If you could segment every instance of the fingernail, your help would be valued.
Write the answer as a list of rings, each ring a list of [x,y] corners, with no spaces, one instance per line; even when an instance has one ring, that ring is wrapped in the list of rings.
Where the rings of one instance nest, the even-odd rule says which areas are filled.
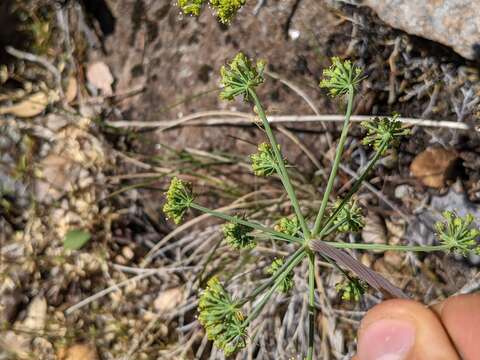
[[[405,360],[410,350],[413,348],[415,340],[415,327],[409,322],[396,319],[381,319],[370,324],[364,329],[360,331],[358,343],[358,356],[360,360]]]

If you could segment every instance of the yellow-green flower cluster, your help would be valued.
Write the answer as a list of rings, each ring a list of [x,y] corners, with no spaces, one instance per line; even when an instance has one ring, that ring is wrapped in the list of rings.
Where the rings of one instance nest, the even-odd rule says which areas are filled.
[[[377,117],[369,121],[365,121],[361,123],[361,126],[367,130],[367,134],[362,141],[363,144],[372,146],[376,151],[381,151],[382,156],[389,146],[396,145],[400,137],[410,134],[410,130],[402,126],[401,122],[398,120],[399,114],[394,114],[391,118],[385,117],[381,118]]]
[[[293,277],[294,279],[294,272],[290,271],[283,279],[280,283],[277,288],[278,291],[282,293],[287,293],[293,288],[294,284]],[[266,273],[270,275],[274,275],[284,264],[284,260],[281,258],[275,258],[270,266],[266,269]]]
[[[220,22],[226,24],[230,23],[232,19],[243,5],[245,5],[246,0],[210,0],[210,4],[215,11],[218,18]]]
[[[336,290],[341,293],[342,300],[348,301],[352,301],[359,302],[364,293],[366,289],[366,284],[362,281],[354,278],[347,281],[336,284]]]
[[[187,15],[199,16],[201,11],[201,9],[205,0],[178,0],[178,4],[183,13]]]
[[[290,236],[295,236],[298,232],[300,230],[300,226],[297,216],[292,216],[294,217],[284,217],[280,219],[279,219],[274,228],[275,231],[283,233]]]
[[[320,83],[320,87],[328,89],[330,95],[333,97],[344,95],[348,93],[350,89],[355,90],[363,79],[364,78],[362,69],[354,65],[348,60],[343,61],[336,57],[332,57],[332,65],[328,68],[323,70],[323,78]]]
[[[254,236],[251,235],[252,229],[249,227],[242,224],[236,223],[228,223],[223,226],[223,232],[225,241],[233,248],[237,250],[244,249],[249,249],[254,248],[256,244],[254,240]]]
[[[238,96],[243,96],[244,101],[249,101],[251,97],[250,91],[259,85],[264,82],[263,72],[266,64],[262,61],[258,61],[254,67],[252,63],[243,53],[238,53],[230,63],[226,66],[222,66],[221,71],[221,82],[223,86],[223,90],[220,94],[221,99],[232,100]]]
[[[199,312],[198,320],[206,330],[208,339],[213,341],[218,348],[222,349],[227,357],[246,346],[246,327],[244,324],[244,316],[238,304],[231,298],[222,285],[217,277],[213,277],[208,282],[207,287],[200,296],[198,308]]]
[[[166,193],[166,201],[164,205],[163,210],[167,217],[173,220],[175,224],[179,224],[181,221],[185,213],[188,209],[193,201],[193,197],[191,188],[191,184],[185,182],[175,177],[171,181],[168,191]]]
[[[472,251],[480,255],[480,245],[478,240],[480,235],[480,230],[476,228],[472,228],[472,224],[474,220],[473,216],[469,214],[462,218],[452,211],[447,211],[443,212],[444,222],[439,221],[435,225],[438,237],[443,244],[448,246],[449,250],[465,256]]]
[[[363,228],[365,224],[363,218],[362,210],[358,205],[357,207],[356,201],[351,201],[346,203],[336,216],[333,222],[335,225],[339,225],[337,229],[340,232],[358,232]],[[340,200],[337,200],[332,207],[332,211],[336,210],[340,206],[341,202]]]
[[[273,150],[270,144],[266,143],[261,143],[258,147],[258,152],[250,156],[253,171],[256,176],[269,176],[275,173],[277,168],[275,157]]]

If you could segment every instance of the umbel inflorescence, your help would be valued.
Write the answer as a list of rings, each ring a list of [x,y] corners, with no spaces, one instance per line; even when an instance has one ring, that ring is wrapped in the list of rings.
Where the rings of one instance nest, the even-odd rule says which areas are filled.
[[[349,127],[353,101],[364,75],[362,70],[349,61],[333,58],[331,67],[324,71],[324,78],[319,86],[327,89],[330,95],[345,98],[348,104],[341,134],[330,174],[327,183],[320,193],[323,197],[313,225],[309,226],[306,219],[312,215],[303,213],[289,174],[289,169],[255,90],[264,82],[263,71],[265,63],[261,61],[253,62],[241,53],[221,70],[223,90],[220,97],[228,101],[240,96],[247,103],[252,104],[266,134],[266,141],[260,144],[256,153],[250,156],[252,171],[256,176],[277,176],[283,184],[293,212],[291,216],[282,218],[271,228],[245,218],[211,210],[195,202],[191,185],[174,177],[166,194],[165,212],[176,224],[180,223],[188,209],[195,209],[226,221],[223,227],[224,241],[235,251],[249,251],[255,247],[258,241],[271,240],[296,244],[297,249],[285,258],[276,258],[265,271],[269,278],[245,298],[234,299],[217,277],[211,278],[200,296],[198,321],[204,326],[209,339],[228,356],[245,347],[249,340],[248,327],[261,312],[275,291],[287,294],[295,285],[292,271],[304,261],[308,261],[309,309],[309,344],[306,354],[307,359],[313,359],[313,343],[315,327],[315,256],[319,256],[333,264],[344,276],[345,280],[335,286],[345,301],[358,301],[369,285],[376,289],[388,292],[394,296],[405,296],[402,291],[391,284],[378,274],[363,265],[342,250],[347,249],[414,251],[447,251],[465,255],[473,251],[480,253],[478,241],[480,231],[473,227],[473,216],[460,217],[453,212],[445,212],[436,226],[439,244],[430,246],[387,245],[325,241],[326,237],[335,233],[360,231],[364,225],[362,210],[354,196],[361,184],[381,157],[404,136],[409,133],[399,120],[398,116],[375,118],[361,124],[366,131],[363,143],[372,147],[374,154],[344,198],[331,199],[333,187],[342,156]],[[194,6],[188,10],[194,13],[204,1],[184,0],[180,4]],[[212,3],[239,4],[243,1],[213,1]],[[251,303],[251,310],[244,315],[244,306]]]
[[[183,13],[188,15],[199,16],[201,12],[204,5],[208,3],[215,12],[217,17],[220,22],[226,24],[230,23],[233,18],[236,14],[245,4],[247,0],[182,0],[178,0],[178,4]]]

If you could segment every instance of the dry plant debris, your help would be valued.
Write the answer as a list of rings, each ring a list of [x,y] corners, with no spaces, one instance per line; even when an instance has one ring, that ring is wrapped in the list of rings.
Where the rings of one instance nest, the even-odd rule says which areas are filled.
[[[434,188],[441,188],[445,186],[447,181],[451,178],[453,170],[458,160],[458,153],[452,149],[447,149],[440,147],[429,147],[415,157],[410,166],[410,169],[413,176],[419,180],[426,186]]]

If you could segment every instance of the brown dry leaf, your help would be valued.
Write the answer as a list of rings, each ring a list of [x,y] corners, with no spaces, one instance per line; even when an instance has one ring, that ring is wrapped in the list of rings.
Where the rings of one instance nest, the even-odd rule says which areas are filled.
[[[0,107],[0,115],[5,114],[10,114],[19,117],[23,118],[27,118],[35,116],[41,114],[45,109],[49,102],[48,95],[44,92],[37,92],[22,100],[15,104],[8,106]]]
[[[70,179],[72,165],[71,161],[64,157],[53,154],[46,156],[40,164],[41,178],[36,180],[35,187],[36,200],[41,201],[46,201],[50,199],[58,200],[62,195],[71,189],[71,177]]]
[[[87,73],[86,76],[88,81],[97,88],[101,90],[103,94],[108,96],[113,94],[112,87],[114,80],[113,76],[110,71],[109,67],[103,62],[98,61],[88,65]]]
[[[160,313],[165,313],[172,310],[178,306],[182,301],[184,296],[184,292],[182,287],[178,287],[176,288],[169,289],[160,293],[154,302],[154,308]]]
[[[78,83],[75,75],[73,75],[69,78],[65,94],[65,98],[67,103],[70,103],[75,100],[78,90]]]
[[[413,176],[420,180],[426,186],[434,188],[440,188],[444,187],[447,180],[451,177],[453,169],[458,159],[458,155],[456,151],[452,149],[445,149],[441,147],[429,147],[421,153],[417,155],[410,165],[410,170]]]
[[[369,212],[368,216],[365,220],[365,225],[361,233],[362,238],[365,243],[378,244],[387,244],[387,231],[384,219],[376,213]]]
[[[61,348],[57,354],[59,360],[98,360],[98,356],[96,348],[94,346],[85,344],[77,344],[72,346],[67,349]]]

